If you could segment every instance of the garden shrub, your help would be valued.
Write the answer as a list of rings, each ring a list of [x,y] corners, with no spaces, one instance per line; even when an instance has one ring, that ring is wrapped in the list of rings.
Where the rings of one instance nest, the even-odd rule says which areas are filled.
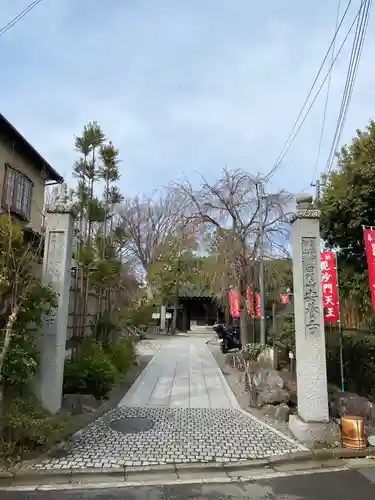
[[[53,415],[43,408],[37,403],[31,400],[26,400],[15,397],[4,411],[1,419],[2,437],[2,447],[0,455],[5,459],[9,459],[11,456],[16,459],[22,459],[24,454],[38,448],[42,448],[49,444],[58,440],[69,420],[67,417]]]
[[[101,312],[95,322],[92,323],[91,328],[96,342],[100,342],[103,346],[107,347],[112,343],[116,341],[120,334],[121,330],[121,326],[119,323],[118,319],[114,318],[114,315],[107,311],[105,312]]]
[[[350,332],[345,332],[343,338],[343,353],[344,367],[345,389],[367,397],[375,398],[375,336],[368,333],[352,331]],[[327,374],[328,382],[338,387],[341,387],[340,362],[340,338],[338,330],[330,327],[326,327],[326,344]],[[295,336],[294,319],[293,315],[288,315],[283,317],[283,321],[278,323],[278,329],[275,336],[275,341],[285,346],[285,355],[287,356],[289,349],[295,350]]]
[[[56,305],[56,296],[51,287],[35,281],[23,302],[16,321],[13,326],[10,346],[6,354],[4,364],[0,374],[3,385],[6,391],[10,388],[20,390],[29,384],[36,372],[38,366],[39,356],[37,348],[37,332],[42,326],[45,315],[49,313]],[[0,314],[0,328],[3,329],[8,319],[9,311],[7,310]],[[3,340],[0,331],[0,346]]]
[[[280,344],[288,350],[294,350],[295,344],[295,331],[294,314],[286,314],[278,318],[276,332],[273,332],[271,327],[269,334],[269,338],[273,340],[276,344]]]
[[[111,360],[114,366],[118,372],[123,376],[135,362],[135,352],[133,342],[129,339],[123,338],[118,341],[113,347],[109,347],[108,352]]]
[[[118,373],[108,354],[99,343],[91,343],[84,345],[82,350],[77,359],[66,360],[64,374],[64,393],[79,394],[91,394],[98,399],[105,397],[112,387],[118,375]]]
[[[350,334],[345,334],[343,340],[343,354],[344,366],[345,388],[350,391],[355,392],[366,397],[375,397],[375,338],[371,335],[359,333],[352,333]],[[328,381],[340,387],[340,349],[339,336],[337,332],[332,332],[326,335],[327,373]]]
[[[259,355],[260,355],[264,348],[263,347],[260,343],[248,343],[243,346],[241,351],[243,355],[244,359],[253,360],[257,360]]]

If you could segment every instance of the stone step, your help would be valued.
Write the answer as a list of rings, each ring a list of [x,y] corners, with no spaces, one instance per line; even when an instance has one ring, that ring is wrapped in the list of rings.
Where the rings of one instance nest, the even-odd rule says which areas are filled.
[[[212,326],[200,325],[194,325],[189,331],[189,333],[214,333]]]

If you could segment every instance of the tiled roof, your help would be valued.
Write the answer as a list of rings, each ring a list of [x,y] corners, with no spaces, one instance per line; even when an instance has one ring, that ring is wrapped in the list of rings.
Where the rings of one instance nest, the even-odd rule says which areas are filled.
[[[185,285],[181,287],[179,294],[180,299],[181,298],[213,298],[214,294],[203,285],[199,284],[188,284],[190,285]]]

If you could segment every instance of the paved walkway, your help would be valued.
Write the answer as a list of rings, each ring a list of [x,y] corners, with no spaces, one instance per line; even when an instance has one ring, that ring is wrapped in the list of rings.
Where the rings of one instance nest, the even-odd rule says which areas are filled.
[[[303,449],[296,442],[241,410],[221,371],[206,345],[207,338],[178,337],[139,347],[141,353],[144,346],[148,352],[155,348],[155,356],[117,407],[76,434],[65,446],[52,456],[33,466],[33,468],[55,469],[156,465],[172,463],[207,462],[213,461],[226,462],[269,457]]]
[[[199,339],[180,337],[169,341],[157,353],[127,394],[121,401],[119,406],[128,406],[176,408],[229,408],[240,409],[237,401],[216,362],[205,344],[205,339]]]

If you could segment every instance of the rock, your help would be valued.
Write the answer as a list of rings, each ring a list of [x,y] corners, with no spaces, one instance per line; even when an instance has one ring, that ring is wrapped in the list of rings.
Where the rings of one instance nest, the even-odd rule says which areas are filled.
[[[274,407],[276,408],[275,415],[275,419],[284,422],[288,422],[289,419],[290,409],[288,405],[283,403],[278,406]]]
[[[334,392],[330,397],[329,405],[331,414],[333,418],[338,418],[345,414],[351,414],[357,416],[372,418],[375,418],[375,408],[371,402],[367,398],[359,396],[357,394],[349,392]]]
[[[62,402],[62,412],[66,412],[70,414],[77,415],[79,414],[90,413],[96,410],[103,402],[96,400],[94,396],[87,394],[64,394]]]
[[[283,389],[284,385],[284,381],[277,371],[271,367],[259,367],[253,376],[253,384],[257,387],[261,387],[266,386],[275,387]]]
[[[289,400],[289,394],[286,390],[281,388],[277,386],[263,386],[258,389],[258,401],[261,406],[270,404],[274,405],[282,403],[287,403]]]
[[[257,361],[265,363],[272,367],[274,366],[274,349],[271,347],[266,347],[259,355],[257,359]]]
[[[267,416],[274,418],[275,417],[276,409],[277,411],[277,406],[272,405],[268,404],[270,405],[265,405],[261,410],[264,415]]]
[[[369,435],[367,439],[370,446],[375,446],[375,435]]]

